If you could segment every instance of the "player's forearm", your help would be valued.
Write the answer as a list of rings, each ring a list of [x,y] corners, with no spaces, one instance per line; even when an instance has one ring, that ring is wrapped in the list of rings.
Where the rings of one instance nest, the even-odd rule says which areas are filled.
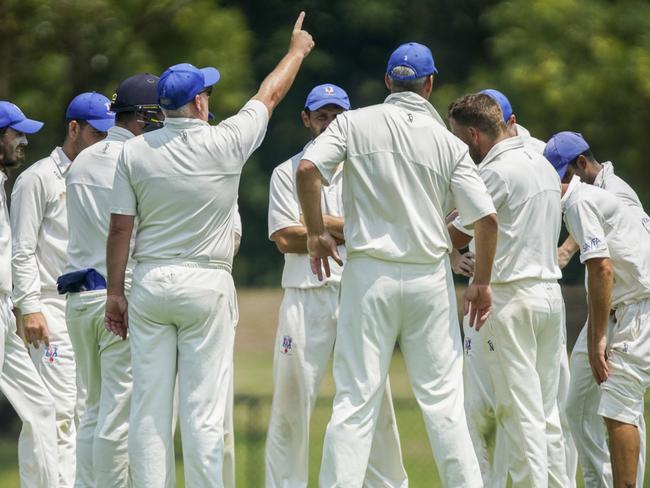
[[[26,249],[19,249],[14,252],[12,259],[12,269],[13,295],[16,306],[20,309],[23,314],[35,313],[41,311],[41,285],[40,274],[37,260],[34,252]]]
[[[606,334],[611,306],[611,300],[613,285],[613,272],[610,259],[605,258],[595,258],[587,261],[588,277],[587,283],[588,291],[588,311],[589,315],[588,328],[588,332],[590,339],[595,340],[602,338]]]
[[[321,174],[314,164],[310,161],[302,159],[299,165],[296,176],[296,182],[298,195],[307,230],[308,235],[320,235],[324,233],[325,229],[321,208]]]
[[[490,214],[474,222],[475,256],[475,266],[473,283],[477,285],[486,285],[490,283],[492,268],[496,250],[498,230],[498,222],[496,214]]]
[[[265,104],[271,115],[273,111],[282,100],[292,85],[304,59],[305,55],[300,52],[289,51],[282,59],[276,67],[264,80],[260,86],[258,92],[253,98],[258,100]]]
[[[447,224],[447,229],[452,242],[452,249],[462,249],[468,246],[471,241],[472,241],[473,237],[461,231],[451,222]]]
[[[271,237],[280,252],[284,254],[287,253],[306,254],[308,252],[307,247],[307,230],[305,226],[292,226],[276,231]]]
[[[564,268],[572,258],[579,249],[579,247],[575,241],[570,235],[567,238],[558,249],[558,259],[560,268]]]
[[[324,214],[323,217],[325,226],[328,232],[334,236],[340,239],[344,239],[344,218],[326,214]]]
[[[107,294],[112,295],[124,295],[124,286],[125,272],[130,250],[130,241],[133,228],[134,217],[130,216],[112,214],[110,224],[107,242],[106,262],[107,266]]]

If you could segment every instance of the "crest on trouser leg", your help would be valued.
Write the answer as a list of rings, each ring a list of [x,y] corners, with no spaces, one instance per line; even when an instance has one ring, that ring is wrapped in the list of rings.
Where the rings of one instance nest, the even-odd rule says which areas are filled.
[[[284,336],[282,340],[281,348],[281,352],[284,354],[289,354],[292,350],[292,340],[291,336]]]
[[[44,349],[44,358],[51,364],[53,364],[58,356],[58,345],[54,344],[50,344],[47,348]]]

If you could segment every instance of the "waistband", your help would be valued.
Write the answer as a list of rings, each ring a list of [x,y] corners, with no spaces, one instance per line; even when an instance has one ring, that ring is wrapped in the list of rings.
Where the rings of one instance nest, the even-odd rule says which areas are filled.
[[[148,260],[144,261],[138,262],[135,268],[149,268],[165,266],[175,266],[193,269],[213,269],[226,271],[231,275],[232,269],[230,264],[218,262],[203,262],[167,260]]]
[[[559,285],[557,279],[551,279],[529,278],[525,278],[507,282],[499,282],[490,284],[492,288],[503,287],[518,287],[518,288],[526,286],[543,285]]]

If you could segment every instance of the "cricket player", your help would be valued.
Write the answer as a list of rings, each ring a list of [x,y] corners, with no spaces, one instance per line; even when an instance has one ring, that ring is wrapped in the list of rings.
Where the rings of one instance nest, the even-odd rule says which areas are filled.
[[[7,101],[0,101],[0,183],[2,187],[0,194],[0,362],[2,369],[0,379],[0,390],[13,406],[23,422],[18,444],[18,456],[21,486],[39,488],[57,487],[59,482],[56,417],[54,400],[32,362],[22,340],[17,334],[12,297],[11,245],[12,238],[7,201],[4,186],[9,170],[17,168],[25,161],[25,148],[28,143],[26,134],[34,134],[42,128],[43,123],[26,117],[16,105]]]
[[[276,167],[271,177],[269,203],[269,238],[274,241],[285,259],[282,281],[284,296],[280,307],[274,354],[274,393],[266,447],[266,486],[270,488],[281,487],[308,487],[309,429],[311,415],[321,382],[334,347],[342,267],[333,264],[330,277],[320,282],[311,272],[307,250],[307,232],[302,217],[295,184],[295,173],[304,152],[338,115],[350,108],[349,97],[343,89],[333,84],[326,83],[313,88],[308,95],[301,115],[304,126],[309,129],[312,139],[300,153]],[[391,487],[407,487],[407,478],[403,465],[389,385],[387,384],[374,437],[364,486]],[[337,168],[329,186],[322,188],[321,207],[326,228],[337,240],[338,255],[345,256],[343,228],[344,222],[341,196],[343,164]]]
[[[571,156],[577,142],[574,137],[569,143],[561,136],[552,138],[547,145],[547,151],[562,180],[562,207],[567,228],[574,241],[580,245],[580,260],[587,266],[587,285],[589,313],[587,327],[587,352],[592,373],[600,391],[597,413],[605,419],[608,433],[614,488],[638,486],[637,472],[640,450],[639,420],[643,415],[644,395],[650,383],[650,275],[650,220],[644,213],[631,211],[622,200],[611,193],[595,186],[582,183],[575,172],[575,157]],[[614,321],[610,321],[610,311],[614,310]]]
[[[579,450],[583,476],[587,487],[612,487],[613,483],[609,451],[606,441],[605,425],[597,410],[600,393],[597,385],[593,380],[588,357],[587,337],[588,319],[579,335],[571,355],[571,382],[566,413]],[[639,219],[650,221],[637,195],[629,185],[614,173],[613,164],[608,161],[601,164],[594,157],[588,144],[580,134],[566,131],[554,135],[550,140],[545,153],[546,157],[556,165],[560,164],[562,158],[566,158],[573,173],[580,177],[583,182],[599,187],[615,195],[623,204],[625,211],[634,215]],[[637,486],[643,486],[645,463],[645,427],[644,416],[639,417],[640,450],[637,477]],[[558,250],[561,268],[565,266],[579,247],[570,235]],[[616,325],[611,316],[608,329],[613,329]]]
[[[521,137],[513,137],[508,133],[499,104],[490,95],[479,93],[458,98],[449,108],[449,119],[452,132],[468,145],[470,154],[492,197],[499,221],[499,233],[492,275],[493,311],[485,325],[472,339],[468,359],[469,366],[476,359],[488,372],[494,392],[494,414],[498,418],[497,434],[501,429],[505,445],[511,446],[506,463],[513,487],[568,487],[568,479],[557,399],[564,313],[564,304],[558,280],[561,276],[556,248],[561,226],[561,214],[557,174],[543,156],[526,148]],[[460,217],[448,226],[452,241],[467,244],[471,239],[471,231],[464,228],[464,218]]]
[[[66,274],[60,278],[61,292],[67,293],[66,316],[70,337],[77,361],[77,368],[82,384],[86,390],[86,411],[80,422],[77,437],[77,455],[76,488],[124,487],[128,485],[128,467],[127,438],[132,382],[130,364],[131,359],[129,340],[122,340],[104,328],[104,307],[106,299],[106,242],[109,225],[112,187],[117,160],[125,141],[159,126],[162,115],[158,102],[157,85],[159,77],[148,74],[139,74],[128,78],[119,85],[109,107],[115,115],[115,125],[109,128],[107,137],[81,152],[69,172],[66,186],[69,236]],[[128,273],[130,282],[131,264]]]
[[[235,291],[230,271],[234,247],[233,223],[239,180],[244,163],[263,140],[270,115],[289,89],[303,61],[314,46],[312,38],[302,27],[304,16],[302,11],[295,24],[288,52],[262,84],[257,94],[235,115],[214,126],[208,124],[209,96],[220,75],[216,68],[199,69],[187,63],[172,66],[163,73],[158,84],[159,101],[166,117],[164,127],[126,142],[118,159],[112,195],[111,221],[107,245],[108,280],[106,310],[106,327],[124,338],[130,328],[133,387],[128,445],[131,481],[134,487],[165,487],[173,480],[172,401],[175,378],[178,372],[179,405],[186,485],[197,487],[222,487],[224,413],[232,369],[232,356],[237,310]],[[139,218],[133,257],[136,261],[128,309],[124,289],[124,277],[135,215]]]
[[[114,124],[114,115],[109,110],[110,100],[95,92],[86,92],[73,98],[66,110],[67,130],[62,146],[54,149],[50,155],[33,164],[19,176],[13,188],[11,199],[12,251],[12,267],[15,303],[22,315],[25,339],[30,345],[29,352],[38,371],[55,401],[57,422],[57,439],[59,462],[59,487],[73,487],[75,475],[75,410],[77,403],[77,391],[75,359],[65,319],[65,298],[58,295],[56,288],[57,277],[62,274],[67,258],[66,252],[68,235],[65,179],[73,161],[84,148],[104,138],[107,130]]]
[[[484,478],[489,486],[505,486],[507,478],[507,466],[505,466],[505,455],[511,450],[503,444],[503,430],[495,431],[496,424],[494,392],[486,365],[483,360],[485,356],[480,349],[483,342],[477,339],[478,333],[464,321],[465,353],[464,375],[465,385],[465,400],[468,423]],[[569,363],[566,345],[566,326],[562,330],[564,347],[561,351],[560,370],[560,378],[558,392],[558,405],[563,436],[567,466],[568,488],[574,488],[577,468],[578,456],[565,413],[568,395],[570,375]],[[520,137],[526,149],[535,153],[542,154],[546,143],[531,136],[528,130],[518,124],[510,102],[503,93],[495,89],[484,89],[479,92],[491,97],[500,106],[508,134],[513,137]],[[473,266],[473,254],[470,250],[462,255],[454,249],[451,254],[452,268],[456,273],[471,277]],[[493,457],[490,463],[489,451],[493,451]],[[495,445],[487,446],[493,438]]]
[[[307,241],[313,271],[321,277],[330,275],[329,256],[342,265],[335,239],[324,225],[321,206],[321,178],[331,184],[341,161],[343,165],[344,232],[348,259],[341,280],[341,298],[334,355],[334,374],[336,389],[332,417],[326,431],[320,478],[320,487],[362,487],[394,346],[399,341],[414,392],[421,409],[440,476],[445,487],[482,486],[481,475],[465,419],[462,379],[462,347],[448,255],[451,245],[444,218],[455,205],[469,224],[473,225],[478,239],[475,278],[465,297],[465,310],[471,309],[472,321],[480,327],[489,314],[491,305],[489,278],[496,242],[497,224],[494,206],[467,153],[467,147],[444,127],[435,109],[428,101],[436,70],[430,49],[413,41],[397,48],[389,58],[384,82],[391,93],[382,104],[341,113],[304,153],[297,172],[297,188],[308,232]]]

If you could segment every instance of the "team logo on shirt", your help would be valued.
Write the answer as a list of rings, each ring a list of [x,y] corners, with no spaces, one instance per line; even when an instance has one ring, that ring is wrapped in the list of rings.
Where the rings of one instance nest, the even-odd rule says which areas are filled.
[[[284,336],[282,340],[281,348],[281,352],[284,354],[289,354],[292,350],[292,340],[291,336]]]
[[[51,364],[53,364],[58,356],[58,345],[54,344],[55,345],[51,345],[44,349],[44,358]]]
[[[597,247],[601,242],[598,238],[592,238],[592,239],[585,241],[582,247],[582,252],[584,253],[589,251]]]

